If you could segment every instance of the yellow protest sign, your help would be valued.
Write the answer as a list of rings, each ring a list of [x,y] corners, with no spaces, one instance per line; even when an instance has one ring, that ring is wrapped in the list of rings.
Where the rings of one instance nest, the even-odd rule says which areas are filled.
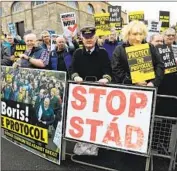
[[[133,21],[134,20],[144,21],[144,11],[132,11],[134,12],[129,12],[128,16],[129,20],[129,22]]]
[[[14,54],[15,58],[14,61],[17,61],[19,58],[20,53],[21,54],[25,54],[24,53],[26,50],[26,45],[22,44],[18,44],[16,45],[15,46],[15,50]]]
[[[126,50],[130,71],[132,82],[132,83],[136,83],[152,79],[156,78],[155,77],[154,69],[153,67],[151,55],[150,51],[149,44],[145,43],[147,44],[143,44],[134,46],[127,47]]]
[[[109,19],[110,15],[109,13],[102,13],[98,14],[94,14],[95,23],[96,29],[96,35],[99,36],[109,35],[110,33],[110,23]]]

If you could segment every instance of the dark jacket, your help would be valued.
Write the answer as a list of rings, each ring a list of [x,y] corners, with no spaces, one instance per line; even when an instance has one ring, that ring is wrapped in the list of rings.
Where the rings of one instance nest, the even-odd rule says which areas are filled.
[[[28,54],[26,55],[36,59],[40,59],[41,56],[44,51],[47,51],[40,46],[36,47],[33,47],[33,48],[30,54]],[[20,60],[21,66],[21,67],[32,68],[37,68],[35,66],[31,64],[28,60],[24,59],[22,59]]]
[[[110,61],[108,55],[108,54],[105,49],[97,46],[96,45],[94,50],[90,55],[86,50],[84,46],[83,49],[77,49],[74,54],[73,57],[72,65],[71,70],[71,77],[73,80],[75,76],[79,76],[83,78],[83,80],[91,81],[95,81],[96,80],[92,78],[95,77],[96,77],[97,80],[101,79],[106,76],[108,76],[110,78],[109,82],[111,79],[111,68]],[[90,76],[91,80],[86,79]]]
[[[126,53],[125,48],[130,46],[131,45],[127,43],[122,44],[124,45],[119,46],[118,45],[113,53],[112,62],[111,64],[112,66],[113,79],[115,83],[121,83],[128,84],[132,84],[131,76],[130,75],[130,71],[129,67]],[[150,45],[150,50],[152,57],[152,62],[154,67],[155,75],[155,79],[150,81],[154,84],[154,86],[158,87],[160,84],[163,78],[164,74],[164,65],[160,56],[160,55],[157,50],[154,46]]]
[[[103,45],[103,46],[106,50],[108,53],[110,61],[112,58],[112,56],[113,52],[118,44],[118,42],[117,41],[111,42],[109,40],[105,40],[104,44]]]
[[[58,59],[59,57],[57,53],[57,48],[54,49],[56,50],[51,51],[49,57],[49,64],[48,68],[51,70],[57,70],[61,71],[58,65],[58,61],[60,59]],[[66,50],[64,50],[62,55],[64,59],[65,65],[66,70],[63,71],[68,71],[70,66],[71,66],[72,58],[72,57],[71,53]]]
[[[10,59],[10,49],[9,51],[8,47],[5,47],[4,44],[3,46],[1,42],[1,65],[10,66],[12,65],[12,61]]]

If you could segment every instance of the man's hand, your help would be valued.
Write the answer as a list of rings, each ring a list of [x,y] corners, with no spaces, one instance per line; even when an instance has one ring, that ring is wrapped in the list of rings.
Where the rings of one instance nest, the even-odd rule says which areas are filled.
[[[77,76],[75,78],[74,76],[74,81],[79,83],[84,81],[83,80],[81,77]]]
[[[20,54],[19,57],[27,60],[30,58],[28,56],[24,54]]]
[[[147,82],[145,81],[137,83],[134,85],[142,86],[146,86],[147,84]]]
[[[10,58],[11,61],[14,61],[15,60],[15,56],[13,54]]]
[[[147,86],[154,87],[154,84],[151,82],[150,81],[147,85]]]
[[[16,62],[14,62],[12,66],[13,68],[17,68],[21,66],[20,63]]]
[[[109,82],[108,79],[104,78],[102,80],[101,78],[98,82],[101,84],[107,84]]]

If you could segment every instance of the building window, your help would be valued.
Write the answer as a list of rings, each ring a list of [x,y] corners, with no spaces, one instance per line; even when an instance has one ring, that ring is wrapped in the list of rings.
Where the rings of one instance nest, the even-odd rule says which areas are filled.
[[[0,16],[2,16],[2,7],[0,7]]]
[[[74,9],[78,9],[78,2],[76,1],[67,1],[68,6],[74,8]]]
[[[95,12],[93,6],[90,4],[88,4],[87,8],[87,12],[90,14],[94,14]]]
[[[106,10],[104,9],[102,9],[102,13],[106,13]]]
[[[47,3],[47,1],[32,1],[32,6],[36,6],[41,5]]]
[[[23,9],[23,7],[22,2],[14,2],[12,5],[12,13],[19,12],[17,11],[22,11]]]

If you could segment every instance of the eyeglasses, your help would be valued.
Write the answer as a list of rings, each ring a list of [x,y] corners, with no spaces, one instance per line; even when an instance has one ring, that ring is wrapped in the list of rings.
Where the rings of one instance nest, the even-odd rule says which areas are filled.
[[[175,37],[175,34],[166,34],[167,37]]]

